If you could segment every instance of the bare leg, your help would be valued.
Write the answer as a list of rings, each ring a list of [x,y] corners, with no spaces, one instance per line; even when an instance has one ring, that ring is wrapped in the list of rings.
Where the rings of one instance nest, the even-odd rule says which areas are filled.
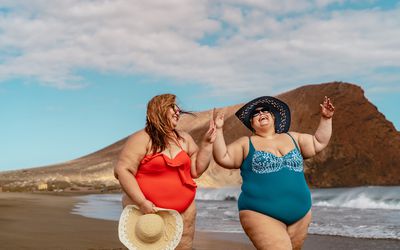
[[[288,232],[293,246],[293,250],[301,250],[302,247],[307,236],[309,224],[310,224],[312,215],[311,214],[311,209],[303,218],[293,224],[289,226],[288,227]]]
[[[250,239],[255,247],[259,250],[292,250],[292,246],[290,238],[285,224],[273,218],[257,212],[249,210],[242,210],[239,214],[241,223],[243,228],[247,235]]]
[[[181,214],[183,219],[183,232],[181,240],[179,244],[176,248],[176,250],[191,250],[193,245],[193,241],[195,230],[196,209],[195,201],[193,201],[191,205]]]

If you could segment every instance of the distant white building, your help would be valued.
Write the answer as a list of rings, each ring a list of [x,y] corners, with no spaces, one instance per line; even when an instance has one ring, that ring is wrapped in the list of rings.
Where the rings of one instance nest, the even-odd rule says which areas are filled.
[[[38,184],[37,188],[39,191],[48,190],[48,186],[47,183],[41,183],[39,184]]]

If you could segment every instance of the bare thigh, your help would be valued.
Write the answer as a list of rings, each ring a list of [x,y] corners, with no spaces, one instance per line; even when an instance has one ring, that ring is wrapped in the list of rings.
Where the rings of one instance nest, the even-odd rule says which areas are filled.
[[[193,245],[193,241],[195,230],[196,209],[195,201],[193,201],[191,205],[181,214],[183,219],[183,232],[181,240],[179,244],[176,248],[176,250],[191,250]]]
[[[255,247],[259,250],[292,250],[291,240],[288,233],[286,225],[280,221],[273,218],[257,212],[249,210],[242,210],[239,214],[241,223],[243,228],[247,235],[250,239]]]
[[[303,218],[293,224],[289,226],[287,230],[289,234],[293,248],[293,250],[300,250],[302,247],[307,236],[308,230],[309,225],[311,221],[312,215],[310,210]]]

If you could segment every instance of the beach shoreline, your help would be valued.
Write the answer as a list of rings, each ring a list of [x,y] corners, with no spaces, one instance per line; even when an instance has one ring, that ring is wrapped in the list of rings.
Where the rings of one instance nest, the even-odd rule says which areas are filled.
[[[79,215],[71,214],[72,209],[79,200],[80,193],[20,193],[2,192],[0,196],[0,240],[3,249],[120,249],[126,249],[118,239],[118,222],[106,220],[87,218]],[[352,249],[356,250],[367,249],[380,249],[384,250],[395,249],[400,249],[400,241],[387,239],[368,239],[320,235],[309,235],[304,246],[303,250],[332,249]],[[194,246],[195,250],[218,249],[255,249],[244,233],[231,233],[196,231]]]

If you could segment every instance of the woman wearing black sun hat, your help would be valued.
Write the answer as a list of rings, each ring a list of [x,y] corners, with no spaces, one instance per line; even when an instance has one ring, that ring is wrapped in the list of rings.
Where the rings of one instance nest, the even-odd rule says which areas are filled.
[[[321,117],[319,125],[314,135],[289,131],[291,118],[289,106],[279,99],[268,96],[263,96],[250,101],[238,110],[235,114],[243,124],[254,133],[249,137],[242,137],[227,146],[224,139],[222,129],[224,122],[224,115],[220,113],[215,118],[217,133],[213,148],[213,153],[215,161],[224,168],[240,168],[243,182],[241,187],[242,191],[238,201],[240,220],[244,230],[257,249],[301,249],[307,234],[309,224],[311,220],[311,196],[303,172],[303,159],[312,157],[322,150],[328,145],[332,131],[332,119],[334,112],[334,107],[329,98],[326,97],[321,105]]]

